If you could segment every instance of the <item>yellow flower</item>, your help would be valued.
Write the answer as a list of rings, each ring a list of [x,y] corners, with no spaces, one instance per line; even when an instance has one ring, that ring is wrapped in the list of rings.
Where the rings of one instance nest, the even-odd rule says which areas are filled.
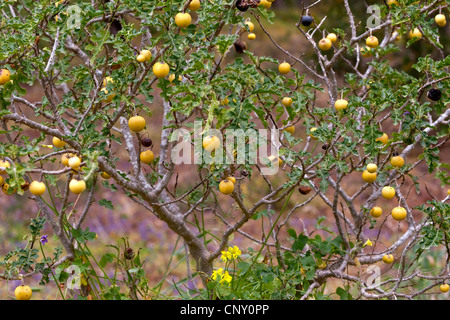
[[[225,262],[230,259],[232,258],[232,256],[230,252],[228,251],[221,251],[222,254],[221,259]]]
[[[222,275],[221,276],[220,284],[229,283],[231,282],[232,278],[229,274],[228,271],[224,271],[226,272]]]
[[[219,269],[213,271],[212,275],[211,276],[212,279],[215,280],[217,279],[217,276],[220,276],[220,278],[223,273],[223,268],[219,268]]]
[[[370,239],[369,239],[364,243],[363,247],[368,246],[372,246],[372,243]]]
[[[228,250],[230,254],[233,258],[234,259],[235,259],[239,256],[241,255],[241,250],[236,246],[232,247],[234,248],[230,247],[229,246]]]

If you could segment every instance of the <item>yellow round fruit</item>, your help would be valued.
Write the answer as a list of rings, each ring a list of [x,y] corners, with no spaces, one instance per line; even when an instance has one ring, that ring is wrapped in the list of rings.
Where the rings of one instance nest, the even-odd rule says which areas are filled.
[[[282,100],[282,104],[286,107],[290,107],[291,106],[293,101],[292,98],[288,97],[284,97]]]
[[[367,46],[363,47],[361,47],[360,52],[363,57],[368,57],[372,56],[372,52],[371,48],[370,48]]]
[[[384,263],[389,264],[393,263],[394,259],[394,256],[391,254],[387,254],[383,256],[382,259]]]
[[[188,9],[192,11],[195,11],[199,9],[201,5],[200,2],[200,0],[192,0],[188,6]]]
[[[234,177],[230,176],[226,178],[228,179],[227,180],[231,181],[234,185],[236,183],[236,179]]]
[[[149,61],[151,59],[152,55],[150,50],[144,49],[140,51],[140,55],[143,55],[145,59],[145,61]]]
[[[65,145],[67,143],[63,141],[56,137],[53,137],[52,142],[55,147],[59,148],[63,148]]]
[[[388,142],[389,138],[387,134],[386,133],[382,133],[384,134],[380,137],[376,138],[375,142],[376,141],[380,141],[383,145],[386,145]]]
[[[274,164],[277,160],[278,163],[278,166],[281,166],[283,162],[281,158],[280,158],[276,156],[272,155],[268,157],[268,160],[272,163]]]
[[[211,135],[209,135],[204,138],[202,143],[203,147],[206,151],[211,152],[216,149],[219,148],[220,144],[220,140],[217,136]]]
[[[377,177],[377,173],[371,173],[366,170],[362,173],[362,177],[365,182],[370,183],[371,183],[375,181]]]
[[[284,62],[280,64],[278,69],[281,74],[288,74],[290,71],[291,67],[289,63],[285,62]]]
[[[30,287],[25,285],[21,285],[15,288],[15,295],[17,300],[30,300],[30,299],[32,296],[32,291]]]
[[[102,172],[101,175],[102,178],[105,179],[110,179],[111,177],[108,173],[104,172]]]
[[[0,160],[0,174],[4,174],[6,173],[6,169],[10,167],[10,163],[7,161]]]
[[[82,180],[72,179],[69,184],[69,188],[71,192],[75,194],[79,194],[83,192],[86,188],[86,184],[84,180]]]
[[[76,155],[69,153],[65,153],[67,154],[63,154],[61,158],[61,162],[64,166],[68,166],[68,162],[70,158],[71,158]]]
[[[255,33],[249,33],[247,37],[249,40],[255,40],[256,38],[256,37]]]
[[[75,157],[71,157],[68,161],[68,166],[73,169],[77,170],[79,168],[81,164],[81,159],[77,156],[73,156]]]
[[[288,126],[290,127],[286,127],[284,130],[284,131],[289,132],[292,136],[295,132],[295,126]]]
[[[245,23],[248,27],[249,32],[253,32],[254,30],[254,24],[250,21],[246,21]]]
[[[330,40],[333,43],[337,42],[337,38],[338,39],[336,34],[335,33],[331,33],[327,35],[326,38]]]
[[[46,189],[45,183],[37,181],[33,181],[29,186],[29,189],[32,194],[36,196],[40,196],[45,193]]]
[[[232,181],[228,180],[222,180],[219,184],[219,189],[221,193],[227,195],[231,194],[234,190],[234,184]]]
[[[387,2],[388,6],[392,7],[390,6],[394,5],[399,6],[399,2],[396,0],[388,0]]]
[[[382,196],[386,199],[391,199],[395,197],[395,189],[393,187],[389,186],[386,186],[382,188]]]
[[[316,127],[312,127],[310,130],[310,134],[309,135],[312,139],[317,140],[317,137],[313,135],[313,131],[314,133],[317,129]]]
[[[148,150],[141,152],[140,157],[141,162],[145,163],[146,164],[150,164],[152,163],[154,159],[154,155],[152,151],[151,150]]]
[[[405,208],[401,207],[396,207],[392,209],[391,214],[394,219],[398,221],[400,221],[406,218],[407,214],[407,212]]]
[[[4,185],[5,181],[3,177],[4,176],[0,176],[0,187],[2,187]]]
[[[445,15],[441,14],[437,14],[435,17],[435,21],[438,26],[440,27],[444,27],[446,24],[446,19]]]
[[[447,195],[450,196],[450,188],[448,189],[447,190]]]
[[[138,55],[136,59],[137,59],[138,62],[142,63],[146,61],[145,56],[141,54],[139,55]]]
[[[372,163],[368,163],[370,164],[367,164],[366,170],[370,173],[372,173],[376,172],[378,168],[376,164]]]
[[[450,288],[449,284],[441,284],[439,288],[442,293],[444,293],[448,292]]]
[[[9,82],[10,80],[11,73],[10,72],[8,69],[0,69],[0,85],[3,85]]]
[[[370,213],[372,217],[377,218],[381,216],[382,214],[382,208],[378,207],[373,207],[370,211]]]
[[[260,2],[260,6],[261,5],[266,9],[270,8],[272,4],[270,1],[265,0],[261,0]]]
[[[327,51],[327,50],[331,49],[332,45],[332,43],[330,39],[326,38],[322,38],[318,43],[319,48],[323,51]]]
[[[339,99],[337,100],[336,100],[334,105],[336,110],[341,110],[345,109],[348,105],[348,101],[344,99]]]
[[[153,70],[154,75],[158,77],[158,78],[162,78],[166,77],[169,73],[170,72],[170,68],[168,64],[167,63],[163,63],[157,62],[154,65],[152,70]]]
[[[375,48],[379,45],[379,41],[377,37],[375,36],[369,36],[366,40],[366,45],[371,48]]]
[[[179,12],[181,13],[176,14],[175,18],[175,22],[177,26],[181,28],[185,28],[187,27],[191,24],[192,20],[191,15],[188,13],[183,13]]]
[[[415,38],[420,38],[422,37],[422,33],[421,32],[418,28],[415,28],[409,32],[409,37],[410,39]]]
[[[146,123],[145,119],[141,116],[132,116],[134,117],[130,117],[128,121],[128,125],[131,131],[136,132],[136,133],[141,131],[145,128],[146,124]]]
[[[399,168],[403,166],[404,165],[404,161],[403,157],[399,156],[395,156],[391,158],[390,162],[392,166]]]

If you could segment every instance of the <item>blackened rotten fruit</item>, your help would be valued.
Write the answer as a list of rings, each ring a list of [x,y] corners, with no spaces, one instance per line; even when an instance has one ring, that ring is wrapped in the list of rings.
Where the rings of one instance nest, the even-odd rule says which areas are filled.
[[[312,19],[314,18],[308,15],[304,15],[306,16],[302,16],[301,20],[301,24],[305,26],[307,26],[311,25],[314,19]]]
[[[438,89],[430,89],[427,94],[428,98],[433,101],[439,101],[441,98],[441,91]]]

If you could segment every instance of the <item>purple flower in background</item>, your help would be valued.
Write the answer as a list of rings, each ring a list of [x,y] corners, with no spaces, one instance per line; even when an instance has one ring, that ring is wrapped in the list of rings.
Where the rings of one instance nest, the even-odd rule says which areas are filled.
[[[402,114],[405,116],[409,114],[411,113],[408,111],[407,111]]]
[[[43,245],[48,242],[48,235],[43,235],[40,240],[41,244]]]

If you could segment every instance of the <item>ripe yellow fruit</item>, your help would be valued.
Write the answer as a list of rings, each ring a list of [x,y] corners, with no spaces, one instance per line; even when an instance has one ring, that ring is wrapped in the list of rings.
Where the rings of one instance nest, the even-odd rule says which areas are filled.
[[[366,45],[371,48],[375,48],[379,45],[379,41],[377,37],[375,36],[369,36],[366,40]]]
[[[444,27],[446,24],[446,19],[445,15],[441,14],[437,14],[435,17],[435,21],[438,26],[440,27]]]
[[[382,208],[378,207],[373,207],[370,211],[370,213],[372,217],[377,218],[381,216],[382,214]]]
[[[260,6],[261,5],[266,9],[270,8],[272,4],[270,1],[265,0],[261,0],[260,2]]]
[[[291,67],[289,63],[285,62],[284,62],[280,64],[278,69],[281,74],[288,74],[290,71]]]
[[[234,184],[232,181],[228,180],[222,180],[219,184],[219,189],[221,193],[227,195],[231,194],[234,190]]]
[[[68,161],[68,166],[73,169],[76,170],[80,167],[81,163],[81,159],[77,156],[73,156],[75,157],[71,157]]]
[[[387,254],[383,256],[382,259],[384,263],[389,264],[393,263],[394,259],[394,256],[391,254]]]
[[[244,23],[248,26],[249,32],[253,32],[254,30],[254,25],[251,21],[247,21]]]
[[[371,173],[366,170],[362,173],[362,177],[365,182],[370,183],[371,183],[375,181],[377,177],[377,173]]]
[[[69,188],[71,192],[75,194],[79,194],[83,192],[86,188],[86,184],[84,180],[82,180],[72,179],[69,184]]]
[[[74,157],[75,155],[71,153],[65,153],[67,154],[63,154],[61,158],[61,162],[64,166],[68,166],[68,162],[70,158]]]
[[[256,38],[256,37],[255,33],[249,33],[247,37],[249,40],[255,40]]]
[[[449,195],[450,197],[450,189],[447,190],[447,195]]]
[[[151,164],[153,162],[154,158],[154,154],[151,150],[147,150],[142,152],[141,151],[140,158],[141,162],[145,163],[146,164]]]
[[[386,186],[382,188],[382,196],[386,199],[391,199],[395,197],[395,189],[393,187],[389,186]]]
[[[199,9],[201,5],[199,0],[192,0],[188,6],[188,9],[192,11],[195,11]]]
[[[7,195],[11,195],[15,193],[17,189],[15,189],[10,193],[9,194],[10,189],[9,191],[9,185],[8,183],[4,183],[2,187],[2,189],[3,193]]]
[[[145,119],[141,116],[132,116],[134,117],[130,117],[128,121],[128,125],[131,131],[136,132],[136,133],[141,131],[145,128],[146,124],[146,123]]]
[[[331,49],[332,45],[332,43],[330,39],[326,38],[322,38],[319,42],[318,44],[319,48],[323,51],[327,51],[327,50]]]
[[[290,107],[291,106],[293,101],[292,98],[288,97],[284,97],[282,100],[282,104],[286,107]]]
[[[331,33],[327,35],[326,38],[330,40],[333,43],[337,42],[337,38],[338,39],[336,34],[335,33]]]
[[[5,174],[6,172],[5,168],[6,169],[10,167],[10,163],[7,161],[0,160],[0,174]],[[3,168],[5,169],[2,169]]]
[[[143,55],[145,59],[145,61],[149,61],[151,59],[152,55],[150,50],[144,49],[140,51],[140,55]]]
[[[236,179],[234,177],[230,176],[226,178],[228,179],[227,180],[231,181],[231,183],[232,181],[234,185],[236,183]]]
[[[407,214],[407,212],[405,208],[401,207],[396,207],[392,209],[391,214],[394,219],[398,221],[400,221],[406,218]]]
[[[345,109],[348,105],[348,101],[344,99],[339,99],[337,100],[336,100],[334,105],[336,110],[341,110]]]
[[[63,141],[56,137],[53,137],[52,142],[55,147],[59,148],[63,148],[65,145],[67,143]]]
[[[169,73],[170,72],[170,68],[168,64],[167,63],[163,63],[157,62],[154,65],[152,70],[153,70],[154,75],[158,77],[158,78],[162,78],[166,77]]]
[[[107,96],[105,99],[102,99],[102,102],[108,103],[111,102],[115,95],[114,93],[113,93],[109,95],[107,94],[109,93],[107,89],[106,88],[102,88],[101,91],[102,92]]]
[[[370,164],[367,164],[366,170],[370,173],[372,173],[376,172],[378,168],[376,164],[372,163],[368,163]]]
[[[184,13],[179,12],[181,13],[176,14],[175,18],[175,22],[177,26],[181,28],[185,28],[189,26],[191,24],[192,20],[191,16],[188,12]]]
[[[313,131],[314,133],[317,129],[316,127],[312,127],[310,130],[310,134],[309,135],[312,139],[317,140],[317,137],[313,135]]]
[[[444,293],[448,292],[450,288],[449,284],[444,284],[440,285],[440,288],[439,288],[442,293]]]
[[[370,47],[366,46],[360,48],[360,52],[363,57],[368,57],[372,56],[372,51]]]
[[[216,149],[219,148],[220,144],[220,140],[217,136],[211,135],[209,135],[204,138],[202,143],[203,147],[206,151],[211,152]]]
[[[146,61],[145,56],[141,54],[139,55],[138,55],[136,59],[137,59],[138,62],[142,63]]]
[[[30,299],[32,296],[32,291],[30,287],[25,285],[21,285],[15,288],[15,295],[17,300],[30,300]]]
[[[111,177],[108,173],[104,172],[102,172],[101,175],[102,178],[106,179],[110,179]]]
[[[3,177],[4,176],[0,176],[0,187],[2,187],[4,185],[5,181]]]
[[[409,32],[409,38],[411,39],[416,38],[420,38],[422,37],[422,33],[421,32],[418,28],[415,28]]]
[[[397,0],[388,0],[387,2],[388,6],[392,7],[390,6],[394,5],[399,6],[399,4]]]
[[[289,132],[292,136],[295,132],[295,126],[288,126],[290,127],[286,127],[284,130],[284,131]]]
[[[29,186],[29,189],[32,194],[36,196],[40,196],[45,193],[46,187],[44,183],[42,182],[37,181],[33,181]]]
[[[0,69],[0,85],[3,85],[9,82],[10,80],[11,73],[10,72],[8,69]]]
[[[383,145],[386,145],[388,142],[389,138],[387,134],[386,133],[382,133],[384,134],[380,137],[376,138],[375,142],[376,141],[378,141],[382,142]]]
[[[403,157],[399,156],[395,156],[391,158],[390,162],[392,166],[399,168],[403,166],[404,165],[404,161]]]

